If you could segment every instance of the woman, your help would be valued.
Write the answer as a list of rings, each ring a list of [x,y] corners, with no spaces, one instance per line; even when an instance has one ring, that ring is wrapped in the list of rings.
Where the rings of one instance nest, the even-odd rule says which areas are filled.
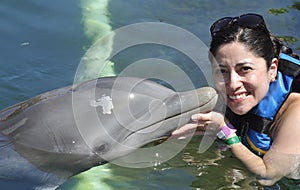
[[[272,185],[283,177],[300,178],[300,104],[300,94],[292,91],[298,86],[294,82],[293,76],[278,72],[279,66],[283,61],[280,52],[284,50],[281,42],[269,33],[262,16],[255,14],[245,14],[235,18],[227,17],[220,19],[213,24],[210,29],[212,38],[210,49],[211,54],[210,59],[212,63],[215,86],[217,90],[225,101],[227,106],[226,117],[219,113],[214,111],[207,113],[200,113],[192,116],[193,123],[187,125],[173,132],[173,135],[178,136],[183,134],[189,130],[197,128],[202,124],[213,123],[217,126],[217,136],[225,141],[231,148],[234,155],[243,162],[248,169],[257,175],[260,183],[264,185]],[[298,60],[288,57],[288,59],[297,62]]]

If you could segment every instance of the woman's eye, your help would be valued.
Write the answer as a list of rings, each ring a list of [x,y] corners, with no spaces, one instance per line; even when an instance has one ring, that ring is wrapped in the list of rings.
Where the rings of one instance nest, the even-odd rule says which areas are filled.
[[[217,74],[223,74],[227,73],[227,70],[225,69],[214,69],[214,73]]]
[[[252,68],[250,67],[243,67],[242,66],[241,71],[246,72],[252,70]]]
[[[227,81],[229,77],[229,73],[227,69],[217,68],[219,69],[214,69],[214,76],[215,80],[220,82],[223,81],[221,82]]]
[[[220,71],[222,74],[227,73],[227,70],[225,69],[220,69]]]

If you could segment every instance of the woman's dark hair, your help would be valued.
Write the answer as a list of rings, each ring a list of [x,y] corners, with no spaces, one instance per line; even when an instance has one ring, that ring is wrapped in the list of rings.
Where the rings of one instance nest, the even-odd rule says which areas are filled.
[[[210,52],[215,56],[220,46],[234,42],[239,42],[243,44],[252,52],[258,56],[264,58],[267,64],[267,68],[269,68],[274,57],[279,58],[279,54],[283,45],[283,43],[277,38],[268,32],[265,28],[257,27],[253,29],[239,26],[237,23],[226,29],[216,33],[212,36],[212,40],[210,46]]]
[[[267,64],[267,70],[271,65],[272,59],[276,57],[279,61],[279,57],[280,51],[294,58],[299,59],[299,55],[295,54],[292,49],[284,45],[282,41],[276,37],[265,28],[261,27],[261,26],[253,28],[248,28],[240,26],[238,24],[234,24],[226,29],[219,32],[214,33],[212,36],[212,40],[210,46],[210,51],[213,56],[215,56],[220,46],[230,43],[235,42],[239,42],[243,44],[252,52],[258,56],[264,58]]]

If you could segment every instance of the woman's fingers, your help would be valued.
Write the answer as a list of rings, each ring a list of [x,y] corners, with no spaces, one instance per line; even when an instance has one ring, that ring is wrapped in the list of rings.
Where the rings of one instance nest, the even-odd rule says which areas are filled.
[[[197,130],[201,130],[203,131],[205,130],[204,125],[198,122],[191,122],[193,123],[189,123],[179,128],[172,132],[172,136],[180,136],[187,135],[193,133]]]
[[[198,121],[204,123],[215,123],[215,124],[220,126],[221,127],[223,126],[225,122],[224,121],[224,117],[221,113],[212,111],[213,112],[204,113],[200,113],[192,115],[191,118],[194,121]]]
[[[204,122],[211,121],[211,112],[207,113],[200,113],[192,115],[191,118],[193,121],[199,121]]]
[[[224,125],[224,116],[221,114],[217,112],[209,112],[207,113],[201,113],[195,114],[191,116],[192,122],[185,125],[172,132],[172,136],[179,137],[185,137],[193,135],[198,131],[202,131],[201,133],[207,129],[215,131],[217,130]]]

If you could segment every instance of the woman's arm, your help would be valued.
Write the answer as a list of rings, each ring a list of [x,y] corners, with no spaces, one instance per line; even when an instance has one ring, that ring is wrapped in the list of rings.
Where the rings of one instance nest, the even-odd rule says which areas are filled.
[[[299,160],[300,152],[300,94],[291,94],[287,101],[285,103],[280,110],[275,120],[275,125],[276,129],[273,135],[273,143],[271,147],[264,156],[263,158],[258,157],[249,150],[243,145],[239,143],[232,145],[232,151],[237,158],[241,160],[250,171],[257,175],[261,177],[260,182],[264,185],[272,185],[283,177],[288,175],[293,172],[299,173],[300,171],[299,165],[300,159]]]
[[[259,182],[263,185],[271,185],[283,177],[283,174],[280,174],[280,171],[276,171],[276,170],[271,161],[269,158],[273,158],[267,155],[270,153],[268,151],[264,157],[265,158],[262,158],[258,156],[253,153],[246,147],[241,143],[238,143],[231,146],[231,149],[233,153],[238,159],[242,161],[245,166],[253,173],[259,176]]]
[[[263,158],[260,157],[254,154],[241,143],[233,144],[231,148],[234,155],[243,162],[244,165],[252,172],[258,176],[258,181],[263,185],[272,185],[283,177],[287,176],[294,171],[299,169],[299,155],[291,154],[286,154],[278,151],[273,147],[265,154]]]
[[[271,147],[264,156],[263,158],[257,156],[241,143],[232,144],[231,148],[234,155],[243,162],[246,167],[252,172],[260,177],[259,182],[264,185],[272,185],[283,177],[290,175],[291,172],[299,173],[298,177],[300,178],[300,113],[300,94],[296,94],[292,93],[280,110],[275,119],[276,129],[272,137],[273,139],[273,143]],[[201,125],[204,130],[203,125],[208,122],[216,123],[220,129],[224,124],[224,118],[221,113],[212,112],[208,113],[201,113],[197,114],[192,117],[193,123],[187,125],[173,132],[173,135],[179,136],[188,131],[192,131]]]

